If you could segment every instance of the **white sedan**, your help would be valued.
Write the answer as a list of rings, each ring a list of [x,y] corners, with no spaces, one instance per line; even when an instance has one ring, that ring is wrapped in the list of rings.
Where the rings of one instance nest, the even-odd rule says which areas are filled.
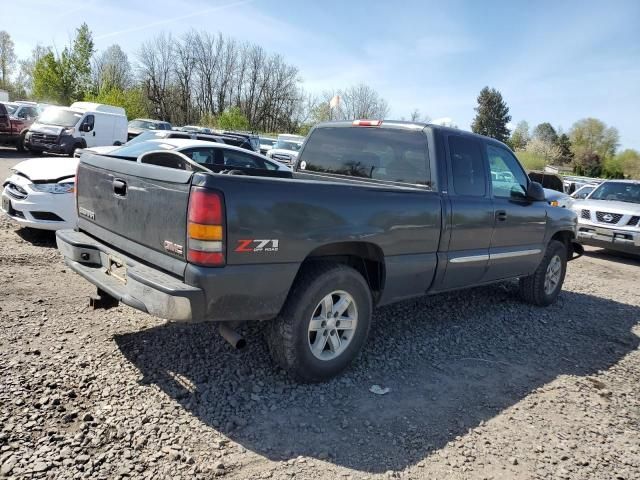
[[[74,196],[75,188],[75,176],[78,160],[73,158],[37,158],[20,162],[12,168],[13,174],[3,182],[2,201],[2,211],[21,226],[48,230],[67,229],[74,228],[76,223],[76,216]]]
[[[75,187],[75,175],[79,158],[36,158],[19,163],[12,169],[14,173],[3,183],[2,202],[2,209],[12,220],[25,227],[52,230],[75,228],[77,220],[74,197]],[[172,151],[181,153],[193,161],[217,171],[239,171],[250,175],[262,170],[267,170],[276,173],[292,172],[290,168],[283,164],[253,152],[229,145],[208,141],[186,139],[167,138],[128,144],[117,148],[107,147],[101,152],[98,147],[86,150],[87,154],[104,154],[118,158],[134,160],[147,153],[155,151]]]

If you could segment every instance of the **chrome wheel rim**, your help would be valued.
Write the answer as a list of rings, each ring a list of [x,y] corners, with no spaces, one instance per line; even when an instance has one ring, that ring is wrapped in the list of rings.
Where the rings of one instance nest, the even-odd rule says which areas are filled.
[[[313,355],[320,360],[327,361],[334,359],[341,355],[353,340],[358,320],[358,313],[355,301],[351,295],[344,291],[334,291],[323,298],[313,311],[308,328],[308,345]]]
[[[548,265],[545,276],[544,286],[544,290],[547,295],[553,294],[557,288],[560,282],[561,275],[562,271],[562,261],[558,255],[554,255],[551,259]]]

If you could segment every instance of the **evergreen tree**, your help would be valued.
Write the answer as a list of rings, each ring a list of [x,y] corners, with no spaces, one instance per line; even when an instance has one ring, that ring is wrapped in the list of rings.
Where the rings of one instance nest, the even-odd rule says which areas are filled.
[[[478,105],[475,109],[477,113],[474,119],[471,127],[473,132],[494,138],[505,143],[509,138],[510,132],[506,125],[511,119],[508,107],[504,101],[501,93],[497,90],[487,86],[482,89],[477,99]]]
[[[559,160],[562,164],[569,164],[573,159],[573,153],[571,149],[571,143],[570,139],[568,135],[563,133],[558,138],[557,145],[560,149],[561,153]]]

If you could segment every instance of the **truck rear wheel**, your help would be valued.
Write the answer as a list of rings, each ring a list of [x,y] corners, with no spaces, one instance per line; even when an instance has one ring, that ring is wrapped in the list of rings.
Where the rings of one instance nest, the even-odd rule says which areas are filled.
[[[372,308],[372,299],[369,287],[364,278],[354,269],[345,265],[329,263],[317,263],[304,267],[290,292],[288,300],[280,314],[267,328],[267,340],[272,357],[283,368],[297,381],[306,382],[320,382],[335,376],[347,368],[360,352],[367,338],[371,322]]]
[[[567,260],[567,247],[561,242],[552,240],[547,247],[546,253],[536,271],[532,275],[520,279],[519,284],[521,297],[527,302],[539,306],[547,306],[553,303],[561,291],[566,272]]]

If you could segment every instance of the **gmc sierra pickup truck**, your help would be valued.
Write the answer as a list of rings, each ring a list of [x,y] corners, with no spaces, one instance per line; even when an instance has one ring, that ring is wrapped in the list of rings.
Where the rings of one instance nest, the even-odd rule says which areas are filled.
[[[299,381],[322,381],[339,373],[351,363],[366,342],[374,307],[414,297],[518,278],[523,299],[540,307],[553,303],[562,288],[567,262],[583,252],[575,242],[577,219],[573,211],[548,205],[541,185],[531,181],[510,149],[499,141],[455,129],[417,123],[359,120],[321,124],[312,130],[301,149],[292,173],[239,168],[229,171],[193,162],[188,153],[150,152],[135,160],[88,153],[81,155],[76,182],[78,228],[57,232],[57,245],[71,268],[98,287],[93,306],[111,306],[119,302],[172,321],[218,321],[222,335],[233,344],[244,342],[232,327],[245,320],[268,320],[266,338],[274,360]]]

